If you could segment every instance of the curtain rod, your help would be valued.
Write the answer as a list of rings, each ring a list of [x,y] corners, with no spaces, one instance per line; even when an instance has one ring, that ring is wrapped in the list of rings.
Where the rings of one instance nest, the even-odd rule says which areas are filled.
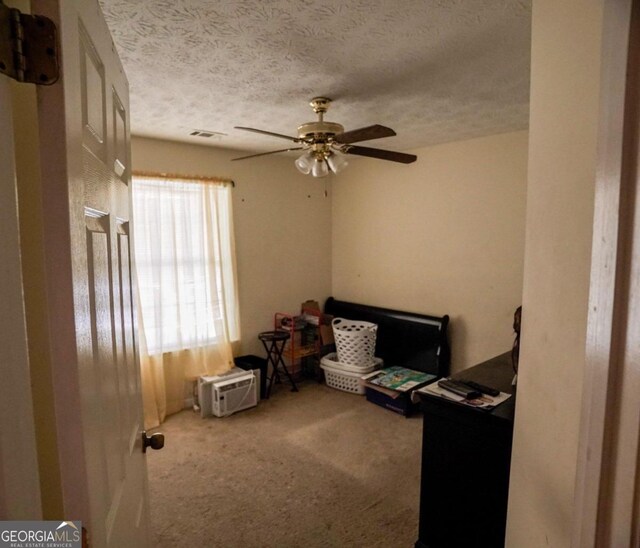
[[[235,188],[235,182],[232,180],[227,178],[193,175],[188,175],[162,172],[142,171],[133,171],[131,175],[138,177],[168,179],[182,181],[199,181],[213,183],[228,184]]]

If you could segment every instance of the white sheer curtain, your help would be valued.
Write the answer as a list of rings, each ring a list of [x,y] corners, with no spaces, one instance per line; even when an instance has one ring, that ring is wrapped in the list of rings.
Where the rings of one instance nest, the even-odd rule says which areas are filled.
[[[183,408],[185,397],[185,381],[194,380],[200,375],[221,373],[233,367],[233,345],[240,340],[235,256],[232,215],[231,185],[210,180],[138,175],[133,176],[133,223],[139,302],[139,322],[142,386],[146,428],[157,426],[166,416]]]

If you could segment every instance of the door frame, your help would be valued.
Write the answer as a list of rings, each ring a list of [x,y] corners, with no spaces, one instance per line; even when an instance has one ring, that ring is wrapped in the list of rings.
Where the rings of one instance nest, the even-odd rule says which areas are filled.
[[[572,547],[579,548],[609,545],[613,536],[630,545],[637,540],[639,521],[619,503],[625,500],[637,505],[639,469],[621,468],[621,462],[614,457],[621,452],[635,452],[637,462],[638,430],[624,416],[640,405],[640,391],[622,401],[621,396],[640,381],[640,370],[631,363],[630,357],[640,358],[638,351],[624,334],[630,329],[640,330],[639,314],[629,314],[632,297],[629,286],[633,276],[639,276],[637,260],[630,253],[634,237],[640,236],[640,207],[634,198],[638,191],[637,123],[640,112],[640,97],[632,89],[638,85],[640,69],[640,0],[604,0],[603,20],[600,111],[598,133],[598,163],[596,172],[591,271],[583,394],[573,512]],[[622,471],[632,473],[623,484],[615,477]]]
[[[0,165],[4,166],[0,172],[0,233],[2,237],[0,248],[0,300],[3,304],[3,313],[0,317],[0,360],[2,375],[0,386],[0,520],[36,520],[42,517],[41,501],[30,367],[23,291],[17,183],[14,141],[13,117],[14,87],[7,76],[0,75],[0,126],[2,130],[0,152]]]

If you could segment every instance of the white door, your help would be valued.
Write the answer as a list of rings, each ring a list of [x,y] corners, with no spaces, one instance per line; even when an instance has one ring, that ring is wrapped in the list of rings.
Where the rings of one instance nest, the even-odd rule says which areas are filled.
[[[132,279],[130,154],[128,85],[97,0],[32,0],[32,12],[52,18],[58,28],[62,71],[59,83],[38,88],[45,263],[58,447],[65,519],[82,519],[92,547],[143,547],[148,545],[148,501],[145,457],[142,450],[142,411],[139,368],[136,343],[135,290]]]

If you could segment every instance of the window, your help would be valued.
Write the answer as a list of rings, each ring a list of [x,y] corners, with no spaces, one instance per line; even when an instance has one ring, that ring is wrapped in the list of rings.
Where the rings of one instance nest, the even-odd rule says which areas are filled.
[[[136,267],[143,329],[147,353],[151,355],[231,342],[239,339],[234,249],[231,204],[231,185],[218,182],[137,175],[133,179],[133,223]]]

